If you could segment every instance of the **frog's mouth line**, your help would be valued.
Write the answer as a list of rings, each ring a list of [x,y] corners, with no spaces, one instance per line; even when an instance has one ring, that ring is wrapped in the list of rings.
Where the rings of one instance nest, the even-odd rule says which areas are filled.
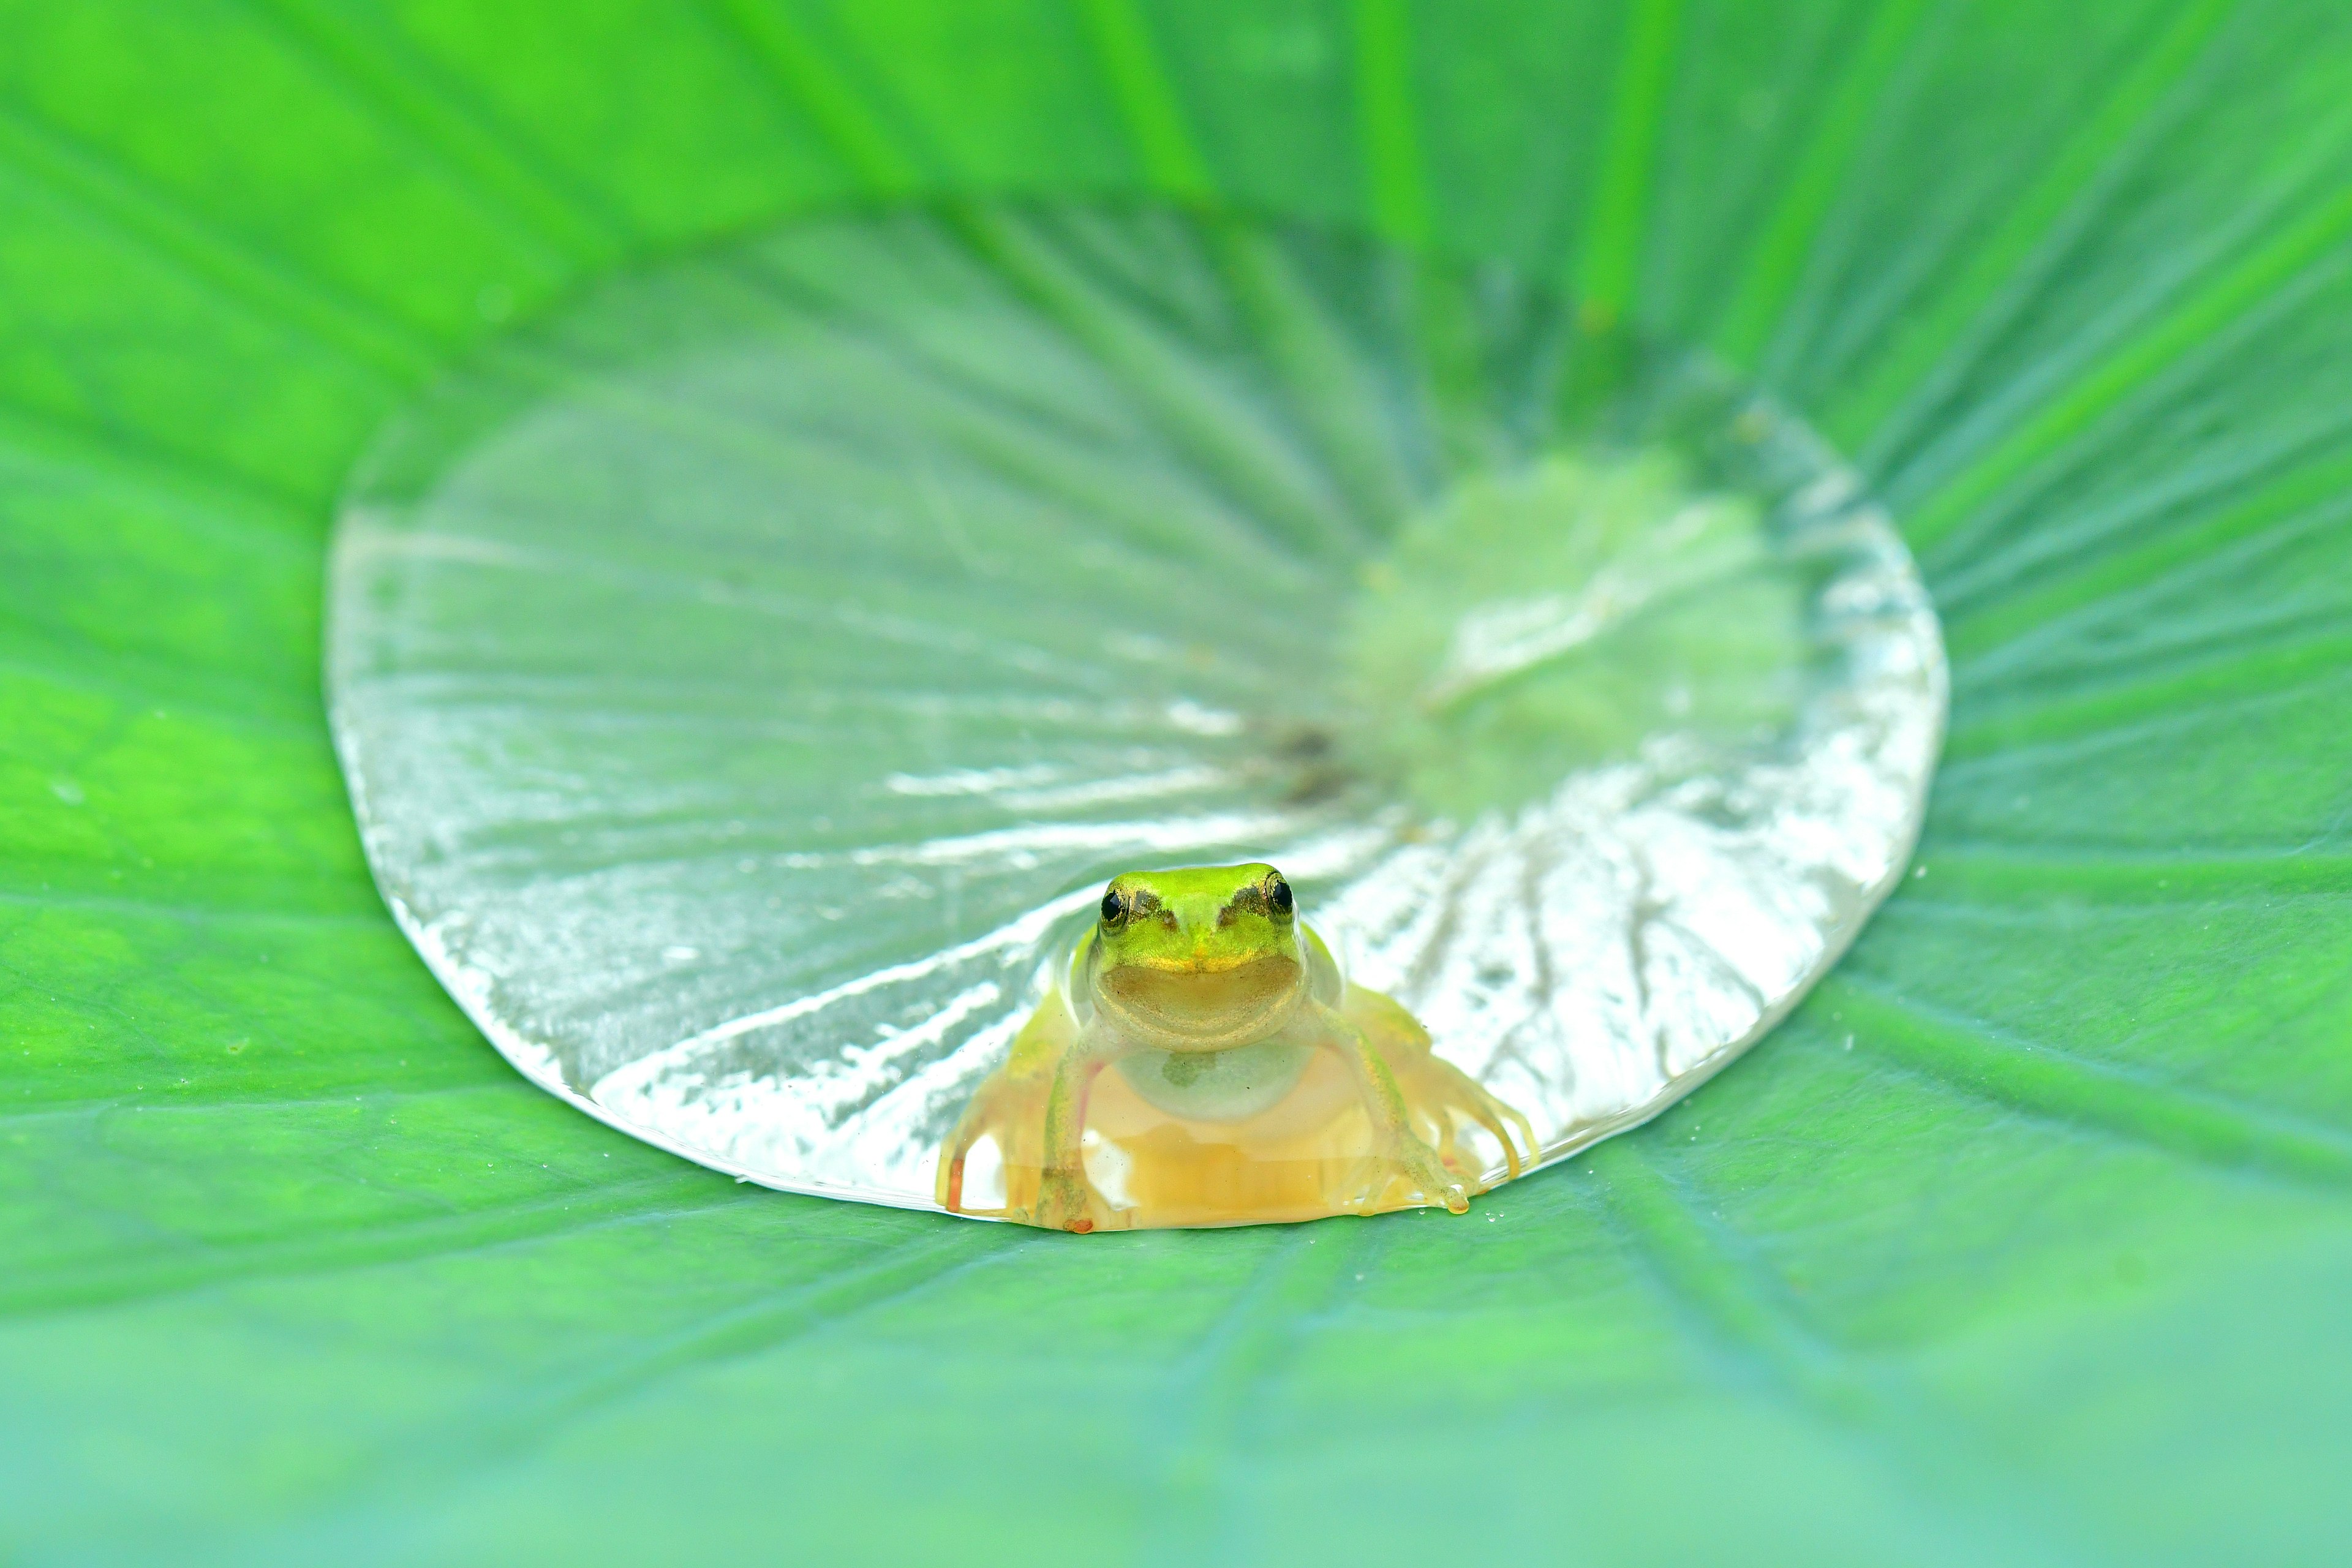
[[[1099,1003],[1121,1026],[1159,1048],[1171,1050],[1223,1050],[1265,1037],[1285,1023],[1305,992],[1305,973],[1297,960],[1286,954],[1267,954],[1217,967],[1145,962],[1126,963],[1103,973],[1097,984]]]

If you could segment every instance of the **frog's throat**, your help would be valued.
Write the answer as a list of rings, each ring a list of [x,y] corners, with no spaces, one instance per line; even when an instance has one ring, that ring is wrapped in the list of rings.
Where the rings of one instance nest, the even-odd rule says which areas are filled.
[[[1139,1045],[1168,1051],[1210,1051],[1229,1049],[1267,1037],[1286,1026],[1307,997],[1305,968],[1288,953],[1270,953],[1235,962],[1181,964],[1160,961],[1129,961],[1097,972],[1094,984],[1096,1005],[1119,1033]]]

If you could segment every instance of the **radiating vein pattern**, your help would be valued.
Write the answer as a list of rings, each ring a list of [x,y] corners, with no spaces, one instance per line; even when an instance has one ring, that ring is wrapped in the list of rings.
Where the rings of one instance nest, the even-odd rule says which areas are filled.
[[[1943,728],[1941,638],[1906,553],[1865,490],[1799,422],[1698,359],[1593,329],[1544,289],[1490,269],[1460,275],[1363,240],[1146,208],[968,206],[814,221],[619,282],[444,383],[386,431],[355,480],[341,519],[331,582],[330,684],[339,743],[380,885],[442,981],[533,1079],[658,1144],[774,1186],[923,1205],[938,1138],[1034,1006],[1107,876],[1134,867],[1266,857],[1286,867],[1356,974],[1415,1008],[1449,1058],[1530,1115],[1553,1157],[1656,1111],[1770,1026],[1847,943],[1906,860]]]

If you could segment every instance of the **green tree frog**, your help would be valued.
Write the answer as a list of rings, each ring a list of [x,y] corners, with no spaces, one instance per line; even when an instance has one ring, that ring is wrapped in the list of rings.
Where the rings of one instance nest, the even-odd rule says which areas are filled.
[[[1527,1119],[1432,1052],[1429,1035],[1401,1004],[1348,982],[1324,942],[1299,917],[1292,887],[1274,866],[1257,864],[1121,874],[1111,879],[1059,985],[1021,1030],[1004,1064],[978,1089],[939,1155],[936,1194],[941,1206],[1073,1231],[1158,1225],[1233,1224],[1440,1204],[1459,1214],[1484,1184],[1464,1135],[1475,1127],[1499,1143],[1509,1177],[1538,1152]],[[966,1210],[966,1165],[982,1139],[994,1143],[1003,1173],[1003,1206]]]

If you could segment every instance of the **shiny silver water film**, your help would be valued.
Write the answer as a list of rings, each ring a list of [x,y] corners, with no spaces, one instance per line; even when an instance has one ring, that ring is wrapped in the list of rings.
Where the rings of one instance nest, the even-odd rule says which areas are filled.
[[[1938,628],[1904,547],[1856,480],[1793,419],[1688,358],[1580,330],[1549,293],[1499,270],[1437,268],[1367,242],[1145,209],[1008,208],[824,219],[612,286],[427,395],[388,431],[352,483],[331,565],[330,687],[337,739],[378,881],[421,953],[504,1053],[536,1082],[651,1142],[775,1187],[929,1207],[937,1143],[1032,1008],[1115,871],[1259,858],[1283,866],[1352,975],[1412,1007],[1446,1057],[1532,1120],[1549,1158],[1656,1112],[1760,1036],[1835,959],[1906,864],[1937,753],[1947,698]]]

